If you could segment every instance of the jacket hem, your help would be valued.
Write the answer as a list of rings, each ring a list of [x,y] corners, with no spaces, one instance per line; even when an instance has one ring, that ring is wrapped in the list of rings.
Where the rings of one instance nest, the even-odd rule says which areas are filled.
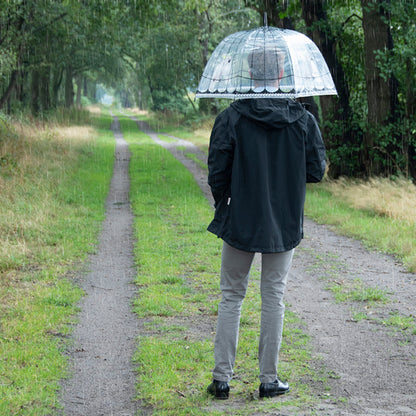
[[[209,226],[207,230],[223,240],[224,241],[231,246],[239,250],[248,252],[261,253],[263,254],[278,253],[289,251],[298,246],[303,238],[303,234],[296,240],[284,246],[272,247],[257,247],[247,246],[224,236],[224,235],[219,234],[212,230],[211,230]]]

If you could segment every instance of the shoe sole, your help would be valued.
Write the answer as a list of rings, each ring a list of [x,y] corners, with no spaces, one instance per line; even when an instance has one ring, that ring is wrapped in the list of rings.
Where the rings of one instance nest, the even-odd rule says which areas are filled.
[[[222,392],[218,393],[214,390],[207,389],[207,393],[213,397],[214,399],[221,400],[227,400],[229,397],[229,393],[227,392]]]
[[[225,400],[229,399],[229,395],[224,393],[225,394],[220,395],[216,395],[215,393],[208,392],[212,397],[213,398],[217,400]]]
[[[272,398],[278,396],[283,395],[289,392],[291,390],[289,389],[287,390],[278,392],[267,394],[259,394],[259,397],[262,398]]]

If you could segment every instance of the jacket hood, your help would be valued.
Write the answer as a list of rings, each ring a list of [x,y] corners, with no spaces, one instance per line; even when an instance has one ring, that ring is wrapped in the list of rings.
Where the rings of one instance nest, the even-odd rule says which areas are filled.
[[[270,128],[281,128],[287,125],[295,122],[307,112],[300,103],[291,99],[284,98],[280,99],[274,98],[262,98],[260,99],[242,99],[234,102],[230,105],[233,109],[245,117]]]

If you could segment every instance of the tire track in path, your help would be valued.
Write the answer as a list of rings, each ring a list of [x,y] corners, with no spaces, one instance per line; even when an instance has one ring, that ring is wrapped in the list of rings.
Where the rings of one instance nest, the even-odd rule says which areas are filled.
[[[135,340],[138,334],[138,321],[130,308],[136,290],[133,281],[136,273],[133,254],[133,217],[129,202],[129,190],[130,186],[129,173],[130,152],[121,132],[118,118],[114,116],[111,128],[114,132],[116,143],[113,175],[106,203],[106,217],[103,223],[96,254],[91,255],[88,274],[79,278],[80,284],[86,294],[80,305],[79,322],[76,326],[72,338],[71,348],[68,352],[71,358],[71,366],[72,378],[62,382],[62,403],[66,416],[136,416],[141,404],[134,400],[136,382],[132,359],[135,348]]]

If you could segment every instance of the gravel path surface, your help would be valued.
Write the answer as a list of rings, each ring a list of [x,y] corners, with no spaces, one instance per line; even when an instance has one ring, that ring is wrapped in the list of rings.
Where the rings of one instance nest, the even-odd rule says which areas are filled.
[[[407,316],[416,316],[416,276],[407,272],[391,257],[366,250],[359,242],[336,234],[326,227],[307,220],[305,225],[306,237],[297,251],[287,288],[286,299],[291,309],[306,323],[313,345],[314,355],[333,375],[330,382],[332,396],[348,399],[345,406],[333,405],[331,401],[323,400],[319,415],[400,416],[416,416],[416,336],[384,325],[380,321],[389,319],[393,314],[400,313]],[[332,294],[324,288],[332,284],[351,285],[359,278],[366,286],[386,290],[390,299],[388,303],[372,307],[357,301],[336,303]],[[365,311],[369,319],[355,320],[355,312]]]
[[[63,381],[63,389],[62,403],[64,407],[64,414],[70,416],[134,416],[139,408],[139,403],[133,400],[135,395],[135,376],[132,361],[132,356],[135,350],[135,339],[138,334],[138,322],[130,307],[136,289],[132,282],[135,277],[133,250],[133,218],[129,203],[129,177],[128,172],[130,157],[128,146],[121,133],[118,119],[114,118],[112,126],[116,142],[114,171],[106,204],[106,217],[102,227],[97,253],[91,256],[88,274],[80,278],[80,284],[86,294],[80,306],[79,323],[75,329],[69,353],[71,358],[73,378]]]

